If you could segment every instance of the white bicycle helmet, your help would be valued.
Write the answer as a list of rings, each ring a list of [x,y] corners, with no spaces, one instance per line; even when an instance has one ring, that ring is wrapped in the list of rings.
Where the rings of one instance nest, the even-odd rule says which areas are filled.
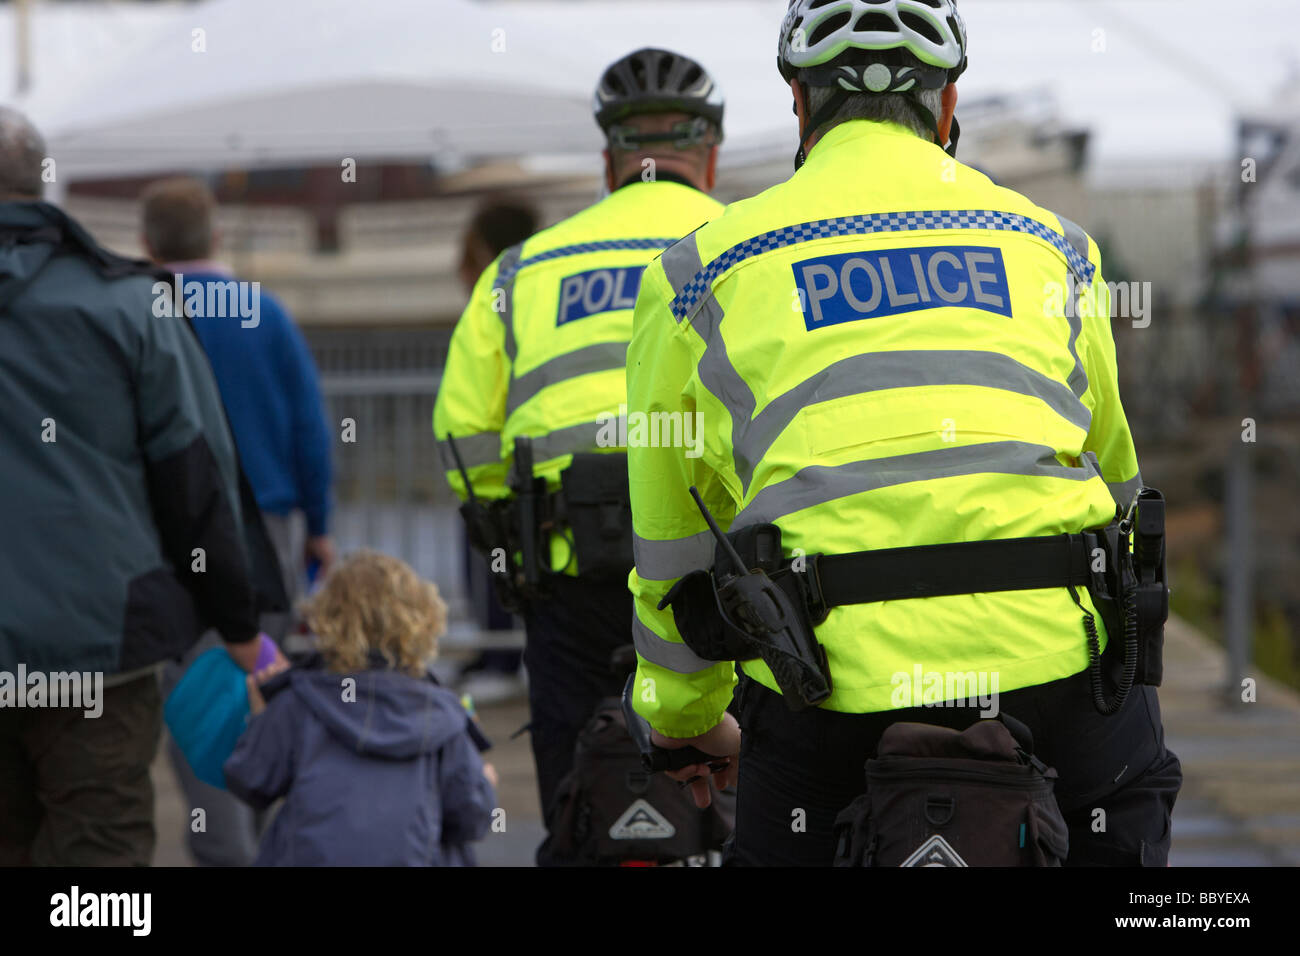
[[[876,54],[892,50],[905,51],[925,66],[942,70],[948,82],[954,81],[966,66],[966,32],[953,0],[792,0],[780,31],[778,64],[783,76],[790,80],[796,71],[844,63],[866,65],[881,60]],[[866,92],[884,92],[867,88]]]
[[[803,139],[834,113],[847,93],[908,94],[923,89],[939,89],[958,78],[967,66],[967,41],[965,29],[954,0],[792,0],[781,27],[778,45],[778,67],[785,80],[797,79],[806,86],[837,87],[844,93],[832,101],[834,108],[811,120]],[[936,119],[911,95],[908,100],[938,137]],[[955,151],[956,127],[949,150]]]

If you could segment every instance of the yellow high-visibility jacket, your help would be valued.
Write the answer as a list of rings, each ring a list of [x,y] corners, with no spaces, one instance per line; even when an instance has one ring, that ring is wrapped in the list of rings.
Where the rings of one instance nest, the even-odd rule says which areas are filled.
[[[668,245],[720,212],[723,206],[700,191],[674,182],[665,180],[627,184],[585,210],[508,249],[483,273],[453,334],[433,414],[433,428],[449,483],[462,500],[467,494],[445,438],[451,433],[477,496],[486,499],[509,497],[508,479],[516,436],[534,439],[534,475],[545,477],[552,491],[577,451],[621,453],[619,415],[626,400],[625,360],[632,329],[632,308],[645,266]],[[576,570],[565,545],[553,540],[555,569]]]
[[[1081,229],[948,157],[940,148],[893,124],[853,120],[830,129],[792,179],[743,202],[665,251],[643,276],[628,356],[628,413],[693,415],[703,431],[702,453],[628,442],[636,555],[634,637],[639,656],[637,710],[666,736],[692,737],[718,724],[733,692],[734,665],[700,660],[683,644],[670,609],[655,606],[682,574],[712,565],[714,543],[687,489],[694,484],[723,528],[771,522],[781,527],[785,557],[1078,532],[1106,525],[1141,485],[1133,443],[1119,398],[1108,292],[1101,280],[1098,248]],[[1062,588],[946,596],[836,607],[816,632],[828,655],[835,692],[822,706],[843,713],[875,712],[933,702],[913,681],[918,675],[963,675],[1001,693],[1078,674],[1089,662],[1081,611]],[[743,663],[745,673],[774,691],[778,685],[761,660]]]

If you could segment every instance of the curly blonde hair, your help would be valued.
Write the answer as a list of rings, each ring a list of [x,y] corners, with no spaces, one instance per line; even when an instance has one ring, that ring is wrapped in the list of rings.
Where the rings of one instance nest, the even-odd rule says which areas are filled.
[[[320,591],[303,603],[301,609],[307,623],[319,640],[319,649],[329,670],[343,674],[367,669],[370,651],[380,653],[390,668],[420,677],[437,651],[437,640],[446,628],[446,606],[433,583],[420,578],[408,564],[396,558],[370,550],[361,550],[344,559],[329,575]]]

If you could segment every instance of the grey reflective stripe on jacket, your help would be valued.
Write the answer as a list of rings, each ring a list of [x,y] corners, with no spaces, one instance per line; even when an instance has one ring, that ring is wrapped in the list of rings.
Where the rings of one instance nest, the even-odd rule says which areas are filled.
[[[753,392],[729,360],[719,326],[724,318],[723,311],[710,291],[699,299],[698,310],[691,321],[692,326],[705,343],[705,350],[698,363],[697,373],[703,386],[720,401],[732,418],[731,443],[736,471],[747,485],[755,463],[744,458],[742,431],[752,419],[756,403]],[[705,274],[697,244],[697,234],[693,232],[668,249],[661,257],[663,271],[675,294],[680,297]]]
[[[516,359],[517,345],[514,333],[513,298],[513,277],[517,270],[518,263],[522,252],[522,242],[507,249],[502,255],[498,267],[498,272],[493,285],[493,295],[501,297],[501,316],[504,327],[504,350],[511,365]]]
[[[941,449],[883,458],[861,460],[835,466],[807,466],[790,478],[765,487],[736,516],[734,526],[741,527],[777,521],[789,514],[847,496],[899,484],[965,475],[995,473],[1060,478],[1082,482],[1100,476],[1094,456],[1084,455],[1078,468],[1062,465],[1051,447],[1013,441],[1003,441]]]
[[[1070,332],[1068,347],[1075,363],[1074,368],[1068,378],[1068,384],[1076,396],[1081,396],[1088,390],[1088,380],[1081,359],[1077,351],[1077,341],[1082,331],[1082,320],[1079,300],[1088,284],[1075,274],[1073,300],[1067,310]],[[1065,236],[1071,248],[1087,262],[1089,249],[1089,240],[1085,231],[1072,221],[1058,215]]]
[[[763,411],[738,429],[737,461],[746,465],[740,476],[746,490],[752,478],[754,466],[804,407],[816,403],[877,390],[923,386],[969,385],[1006,390],[1036,398],[1086,434],[1091,421],[1091,413],[1065,385],[1001,353],[977,351],[911,350],[860,354],[843,359],[797,385],[768,404]]]
[[[680,538],[663,540],[650,540],[635,534],[633,539],[635,564],[638,576],[644,579],[663,581],[674,580],[694,570],[709,567],[713,564],[715,540],[711,532],[707,531]]]
[[[683,643],[663,639],[648,628],[637,616],[633,618],[633,639],[635,648],[638,654],[647,661],[680,674],[690,674],[715,666],[717,662],[708,661],[699,657]]]
[[[558,356],[527,372],[511,379],[508,391],[506,411],[507,417],[545,388],[586,374],[624,368],[626,364],[627,343],[622,340],[586,346]]]
[[[532,444],[535,464],[568,454],[588,451],[599,447],[598,437],[605,426],[601,423],[581,423],[532,437]]]
[[[459,454],[463,467],[467,470],[480,466],[495,463],[501,460],[501,432],[492,431],[463,436],[451,436],[455,446],[455,454],[452,450],[452,444],[447,441],[447,436],[438,436],[436,442],[441,463],[446,471],[453,472],[459,471],[455,455]]]

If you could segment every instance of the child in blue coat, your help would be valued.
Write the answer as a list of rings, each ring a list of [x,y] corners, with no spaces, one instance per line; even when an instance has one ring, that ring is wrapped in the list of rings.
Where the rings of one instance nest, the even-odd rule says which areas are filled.
[[[495,802],[491,767],[481,762],[468,715],[454,694],[436,685],[427,669],[445,625],[445,607],[434,585],[421,579],[403,561],[367,550],[344,560],[302,611],[318,642],[319,654],[274,676],[263,673],[249,679],[253,717],[223,769],[229,790],[258,809],[283,796],[285,801],[261,841],[258,865],[427,866],[458,865],[473,859],[465,844],[483,838],[489,827]]]

